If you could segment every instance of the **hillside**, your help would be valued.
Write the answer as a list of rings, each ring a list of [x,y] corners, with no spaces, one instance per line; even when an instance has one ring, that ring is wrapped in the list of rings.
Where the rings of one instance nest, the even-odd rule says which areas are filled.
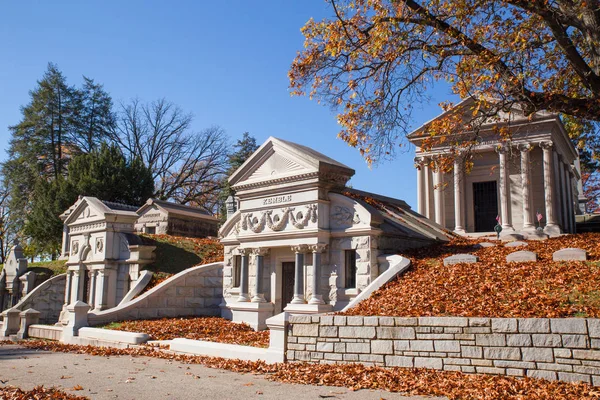
[[[586,234],[568,235],[544,241],[528,241],[527,247],[507,247],[499,241],[495,247],[479,248],[473,246],[482,240],[455,239],[448,243],[402,253],[412,261],[412,267],[405,273],[344,314],[349,315],[377,315],[410,317],[421,316],[540,317],[600,317],[600,233],[587,233]],[[588,262],[554,262],[551,257],[554,251],[570,247],[585,249],[588,254]],[[506,263],[506,255],[519,250],[528,250],[538,254],[538,262]],[[469,253],[479,257],[479,262],[471,264],[459,264],[444,266],[442,259],[451,255]]]

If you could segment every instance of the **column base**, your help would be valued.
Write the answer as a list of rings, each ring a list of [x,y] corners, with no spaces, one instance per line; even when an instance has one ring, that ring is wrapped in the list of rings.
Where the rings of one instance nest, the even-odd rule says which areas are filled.
[[[461,235],[466,235],[466,230],[463,228],[456,228],[452,231],[455,233]]]
[[[308,303],[308,304],[313,305],[320,305],[325,304],[322,295],[317,295],[313,294],[311,298]]]
[[[293,315],[298,314],[319,314],[328,313],[333,311],[333,306],[329,304],[296,304],[290,303],[282,310]]]
[[[232,322],[241,323],[246,323],[252,327],[255,331],[263,330],[267,328],[266,320],[272,316],[274,311],[274,307],[272,303],[266,302],[256,303],[258,302],[239,302],[237,303],[230,303],[226,306],[232,311]]]
[[[290,304],[306,304],[306,302],[304,298],[295,295],[292,300]]]
[[[549,235],[543,232],[545,231],[541,230],[534,229],[533,231],[524,231],[523,233],[525,236],[527,240],[545,240],[549,238]]]
[[[240,292],[239,298],[238,296],[237,302],[250,302],[251,299],[250,298],[249,294],[241,294]]]
[[[264,294],[260,293],[257,293],[252,297],[251,302],[256,303],[265,303],[266,301],[264,297]]]

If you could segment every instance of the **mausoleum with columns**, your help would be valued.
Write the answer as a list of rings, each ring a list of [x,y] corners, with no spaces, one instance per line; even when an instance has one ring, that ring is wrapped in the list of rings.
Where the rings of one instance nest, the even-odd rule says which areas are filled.
[[[308,147],[271,137],[229,178],[236,196],[227,200],[228,219],[221,229],[220,236],[225,248],[222,315],[238,322],[247,322],[256,329],[263,329],[267,318],[283,311],[294,313],[319,313],[341,309],[360,293],[387,268],[381,257],[412,247],[424,246],[448,238],[448,232],[435,223],[414,212],[404,201],[348,188],[346,184],[354,173],[352,169]]]
[[[538,226],[536,215],[542,214],[541,228],[550,236],[575,232],[575,214],[581,213],[579,206],[584,200],[581,189],[578,152],[571,142],[563,124],[558,115],[546,112],[539,112],[530,117],[524,116],[518,108],[500,115],[500,122],[490,122],[481,126],[478,144],[456,156],[451,173],[443,173],[438,166],[442,157],[457,150],[447,141],[425,150],[421,147],[423,140],[428,137],[427,128],[431,121],[409,135],[409,139],[416,147],[415,163],[417,170],[418,212],[442,226],[459,234],[492,232],[499,215],[503,234],[517,233],[533,237]],[[510,131],[510,140],[499,142],[496,132],[499,124]],[[467,99],[456,106],[469,112],[474,99]],[[465,130],[464,137],[471,138],[473,133]],[[465,166],[467,160],[473,167],[467,172]]]

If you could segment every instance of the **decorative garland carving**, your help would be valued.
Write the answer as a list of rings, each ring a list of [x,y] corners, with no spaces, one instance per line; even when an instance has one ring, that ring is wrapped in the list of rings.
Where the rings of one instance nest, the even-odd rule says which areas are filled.
[[[295,212],[295,207],[289,207],[281,209],[282,215],[278,215],[272,216],[274,210],[269,210],[263,211],[259,218],[252,213],[245,214],[242,216],[241,227],[242,230],[250,230],[255,233],[261,233],[267,225],[272,231],[280,231],[284,229],[290,221],[296,229],[302,229],[308,225],[309,221],[314,223],[318,220],[317,204],[305,205],[306,211],[299,211]]]

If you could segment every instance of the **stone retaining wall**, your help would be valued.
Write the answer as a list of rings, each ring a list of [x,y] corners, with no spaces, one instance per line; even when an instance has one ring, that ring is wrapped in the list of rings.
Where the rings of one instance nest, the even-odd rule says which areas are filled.
[[[175,275],[129,302],[120,304],[116,307],[103,311],[93,311],[88,313],[88,321],[90,325],[98,325],[116,321],[157,318],[162,317],[207,316],[220,316],[220,310],[219,306],[222,301],[223,279],[223,262],[216,262],[187,269]]]
[[[291,316],[290,321],[291,329],[288,339],[287,360],[292,361],[306,361],[324,363],[345,363],[358,362],[369,365],[426,368],[473,373],[481,373],[542,378],[551,380],[580,381],[600,386],[600,319],[489,318],[435,317],[407,318],[393,317],[333,316]]]
[[[64,301],[65,296],[66,274],[60,274],[45,281],[35,288],[18,302],[15,306],[18,310],[23,311],[32,308],[40,312],[40,317],[39,322],[43,324],[51,324],[58,321]]]

